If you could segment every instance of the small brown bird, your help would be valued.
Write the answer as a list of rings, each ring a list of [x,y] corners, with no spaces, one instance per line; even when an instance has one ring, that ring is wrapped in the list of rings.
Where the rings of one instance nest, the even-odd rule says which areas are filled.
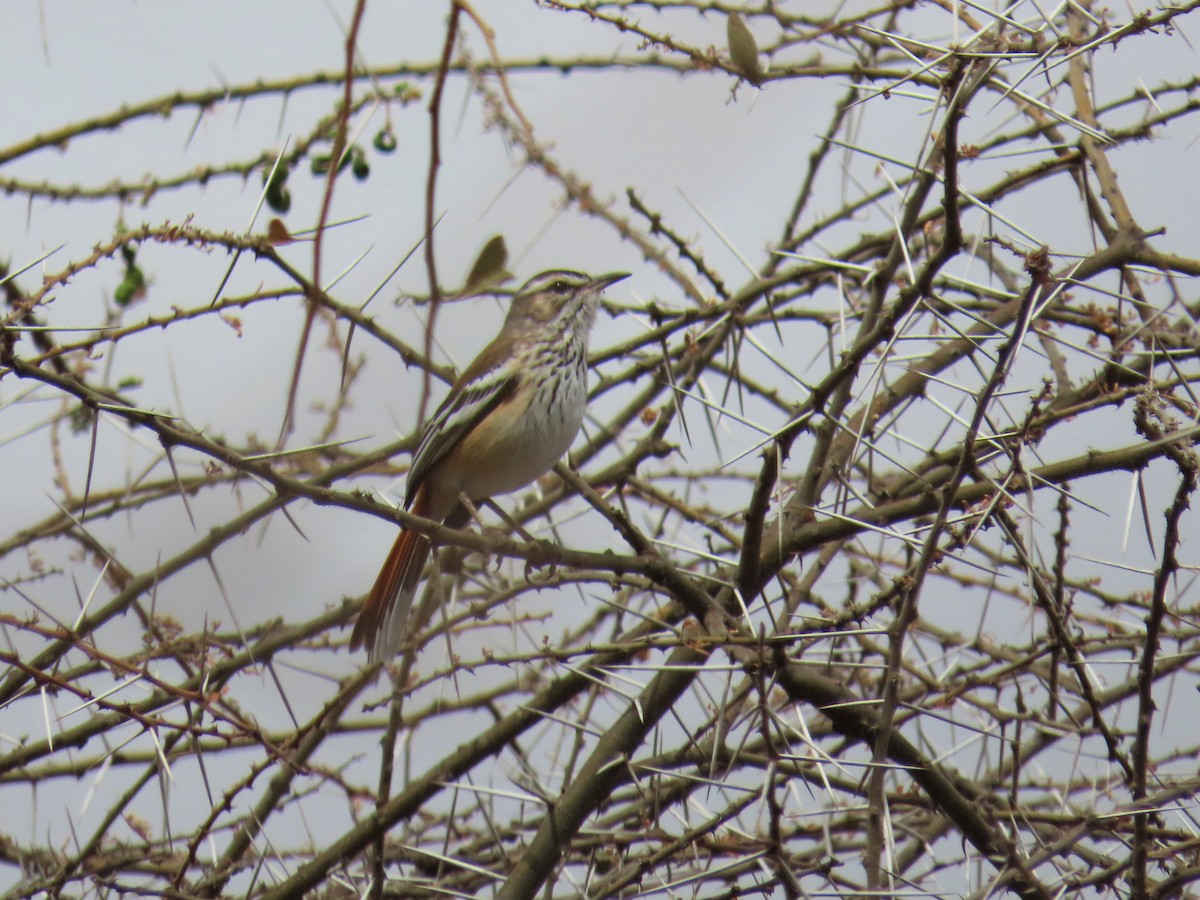
[[[613,273],[595,277],[567,270],[550,270],[534,276],[516,293],[501,331],[463,372],[424,429],[408,474],[405,507],[413,514],[460,529],[470,518],[463,496],[473,503],[519,489],[547,472],[568,450],[582,423],[587,397],[587,344],[601,292],[629,274]],[[369,663],[393,658],[403,642],[409,612],[430,548],[429,539],[414,531],[402,528],[362,608],[350,640],[351,650],[366,645]]]

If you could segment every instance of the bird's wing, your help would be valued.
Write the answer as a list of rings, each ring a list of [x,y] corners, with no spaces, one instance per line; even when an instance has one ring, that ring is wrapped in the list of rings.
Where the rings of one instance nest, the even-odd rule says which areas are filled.
[[[493,347],[489,346],[462,375],[427,424],[420,440],[407,478],[406,505],[411,505],[417,491],[432,468],[498,406],[512,396],[520,380],[520,373],[490,356]]]

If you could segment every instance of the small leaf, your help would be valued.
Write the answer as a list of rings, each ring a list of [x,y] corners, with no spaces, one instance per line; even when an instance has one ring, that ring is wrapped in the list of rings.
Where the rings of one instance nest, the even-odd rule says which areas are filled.
[[[727,15],[727,41],[731,59],[734,65],[745,78],[755,85],[761,84],[762,72],[759,61],[759,53],[756,41],[751,31],[739,13],[732,12]]]
[[[125,275],[114,291],[114,300],[118,306],[124,307],[129,305],[134,300],[144,296],[146,283],[145,275],[140,268],[135,265],[130,265],[126,270]]]
[[[287,180],[289,173],[288,167],[282,163],[275,168],[273,175],[269,169],[264,172],[264,178],[268,179],[265,194],[265,200],[271,209],[281,214],[286,214],[290,208],[291,200],[290,192],[287,187]]]
[[[478,255],[468,275],[462,293],[478,292],[498,281],[505,275],[504,269],[507,259],[507,249],[502,235],[496,235],[488,240]]]
[[[277,194],[268,191],[266,195],[266,200],[269,206],[275,211],[281,214],[285,214],[290,210],[291,200],[290,191],[286,188]]]
[[[369,178],[370,172],[370,167],[365,154],[359,146],[355,145],[352,149],[351,156],[352,160],[351,167],[352,176],[359,182],[364,182]]]
[[[86,432],[91,429],[94,416],[93,410],[86,406],[82,405],[72,410],[69,416],[69,422],[72,433],[78,435]]]

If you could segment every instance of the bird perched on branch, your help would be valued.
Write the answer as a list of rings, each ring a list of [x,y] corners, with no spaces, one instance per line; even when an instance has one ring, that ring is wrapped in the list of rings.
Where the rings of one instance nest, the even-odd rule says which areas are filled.
[[[574,271],[550,270],[530,278],[516,293],[501,331],[464,371],[425,427],[408,473],[405,507],[413,514],[460,529],[470,519],[469,504],[517,490],[543,475],[566,453],[582,425],[587,395],[587,346],[602,290],[629,276],[624,272],[593,277]],[[391,660],[402,645],[409,613],[431,547],[428,538],[412,530],[402,528],[363,606],[351,636],[351,649],[366,646],[369,662]]]

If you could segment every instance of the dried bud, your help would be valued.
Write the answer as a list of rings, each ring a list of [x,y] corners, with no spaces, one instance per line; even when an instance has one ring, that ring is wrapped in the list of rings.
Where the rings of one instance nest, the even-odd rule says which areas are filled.
[[[295,241],[282,221],[278,218],[273,218],[268,222],[267,237],[268,243],[274,246],[280,246],[289,244]]]

